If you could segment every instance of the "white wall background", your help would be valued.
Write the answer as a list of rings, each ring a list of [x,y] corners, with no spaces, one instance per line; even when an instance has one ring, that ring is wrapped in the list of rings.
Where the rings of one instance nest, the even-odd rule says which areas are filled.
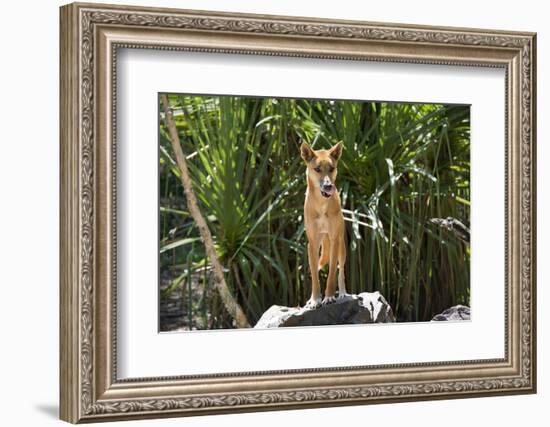
[[[59,173],[58,132],[58,8],[62,3],[56,0],[8,2],[2,7],[0,86],[0,287],[0,328],[2,347],[0,354],[0,417],[3,425],[47,426],[62,424],[57,420],[58,380],[58,181]],[[543,143],[549,138],[550,126],[542,118],[550,116],[550,102],[546,76],[550,75],[550,34],[544,2],[534,0],[504,1],[455,0],[451,2],[394,0],[363,2],[355,0],[322,1],[296,0],[169,0],[155,1],[132,0],[133,4],[229,11],[455,26],[538,31],[538,165],[538,251],[539,255],[538,288],[539,313],[538,324],[539,393],[535,395],[484,398],[308,410],[302,410],[131,422],[123,425],[173,425],[202,426],[237,425],[244,426],[306,425],[327,426],[345,422],[375,425],[393,425],[405,423],[409,426],[458,426],[490,423],[497,426],[541,425],[550,404],[548,365],[550,350],[550,339],[547,334],[550,317],[544,306],[550,293],[545,286],[550,270],[546,257],[550,254],[550,242],[545,238],[550,229],[543,219],[550,215],[550,195],[546,189],[550,172],[542,166],[550,160],[550,149]]]

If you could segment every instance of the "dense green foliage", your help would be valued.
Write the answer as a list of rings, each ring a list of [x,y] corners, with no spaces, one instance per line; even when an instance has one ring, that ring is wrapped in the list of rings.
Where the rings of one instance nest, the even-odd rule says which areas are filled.
[[[454,234],[434,224],[430,219],[452,217],[469,226],[469,204],[470,136],[469,107],[445,105],[203,96],[173,96],[169,99],[202,213],[208,221],[228,283],[252,324],[273,304],[295,306],[305,304],[310,292],[306,245],[302,214],[305,188],[305,168],[299,150],[301,139],[311,143],[314,148],[327,148],[341,140],[345,147],[338,168],[337,186],[340,192],[347,226],[347,247],[346,280],[348,292],[379,291],[387,298],[400,321],[425,321],[452,305],[469,303],[469,247]],[[208,260],[197,230],[186,209],[185,198],[164,124],[161,119],[160,137],[160,260],[161,276],[165,281],[161,296],[165,299],[180,286],[184,288],[184,308],[192,328],[232,327],[231,319],[223,311],[215,293],[209,290]]]

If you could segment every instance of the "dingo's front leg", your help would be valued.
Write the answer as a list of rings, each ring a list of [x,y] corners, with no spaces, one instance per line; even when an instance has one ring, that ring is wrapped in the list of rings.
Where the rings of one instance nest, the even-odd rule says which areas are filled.
[[[312,286],[312,292],[311,297],[308,301],[305,306],[308,309],[314,309],[319,307],[321,303],[321,295],[320,288],[318,267],[319,259],[319,252],[320,240],[318,237],[314,237],[309,239],[308,250],[308,257],[311,276]]]

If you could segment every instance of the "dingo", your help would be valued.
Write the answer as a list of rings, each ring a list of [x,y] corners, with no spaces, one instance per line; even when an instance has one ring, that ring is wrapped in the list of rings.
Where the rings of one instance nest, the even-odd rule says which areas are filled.
[[[335,302],[336,267],[338,263],[338,299],[343,298],[348,295],[345,288],[345,277],[344,268],[346,259],[345,232],[344,220],[341,208],[339,195],[335,185],[335,181],[337,173],[337,164],[342,152],[342,142],[338,143],[328,150],[314,150],[304,141],[301,146],[301,156],[306,163],[307,188],[304,206],[304,218],[306,234],[308,239],[308,257],[312,280],[312,292],[311,297],[306,304],[306,308],[312,309],[318,307],[322,304],[330,304]],[[324,298],[321,303],[321,293],[319,279],[319,271],[329,262],[329,273]],[[321,257],[318,256],[321,248]]]

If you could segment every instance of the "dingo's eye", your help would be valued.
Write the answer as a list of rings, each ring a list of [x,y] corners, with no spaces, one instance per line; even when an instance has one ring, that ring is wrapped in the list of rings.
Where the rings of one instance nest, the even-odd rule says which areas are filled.
[[[320,173],[321,172],[321,168],[320,167],[316,167],[314,168],[315,172]]]
[[[330,174],[331,173],[335,170],[335,168],[331,166],[329,170]]]

